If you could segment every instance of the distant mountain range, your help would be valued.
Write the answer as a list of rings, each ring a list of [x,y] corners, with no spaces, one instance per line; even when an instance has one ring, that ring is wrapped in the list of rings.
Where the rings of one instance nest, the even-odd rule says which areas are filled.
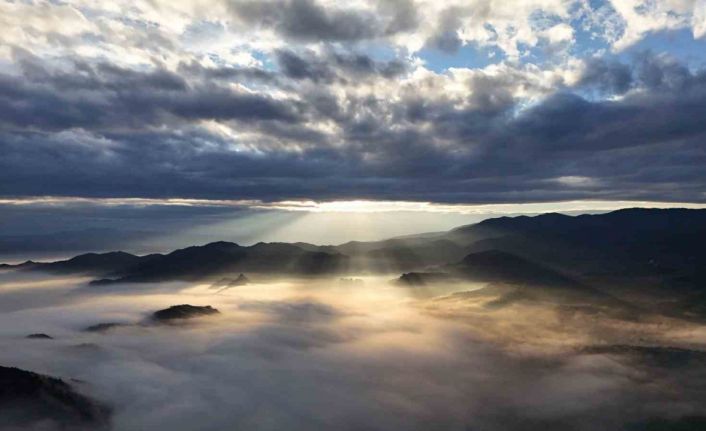
[[[305,243],[259,243],[248,247],[229,242],[218,242],[176,250],[168,254],[137,256],[125,252],[89,253],[68,260],[43,263],[30,261],[19,265],[2,265],[6,269],[96,276],[95,284],[188,280],[214,280],[243,273],[314,275],[348,273],[408,273],[406,279],[418,282],[429,280],[430,271],[436,280],[449,278],[586,289],[589,285],[603,287],[640,281],[642,285],[683,290],[699,290],[706,280],[706,210],[676,209],[626,209],[603,214],[572,216],[552,213],[535,216],[503,217],[490,219],[444,232],[422,234],[371,242],[350,242],[336,246],[321,246]]]

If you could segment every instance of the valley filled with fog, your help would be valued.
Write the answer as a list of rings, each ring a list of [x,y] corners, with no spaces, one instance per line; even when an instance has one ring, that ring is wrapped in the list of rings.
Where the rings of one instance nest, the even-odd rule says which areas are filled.
[[[706,0],[0,0],[0,431],[706,431]]]
[[[107,406],[111,415],[104,427],[115,430],[221,430],[225,429],[290,430],[334,429],[347,430],[597,430],[696,429],[705,423],[706,395],[706,328],[693,319],[669,316],[616,302],[517,294],[501,284],[460,281],[410,285],[395,280],[399,274],[303,277],[250,274],[246,284],[222,287],[199,281],[90,285],[87,278],[8,270],[0,273],[0,364],[61,378],[83,394]],[[12,411],[0,412],[2,429],[83,429],[84,424],[39,417],[13,422]],[[181,304],[215,307],[218,313],[164,323],[149,319],[153,312]],[[49,338],[26,338],[29,334],[46,334]]]

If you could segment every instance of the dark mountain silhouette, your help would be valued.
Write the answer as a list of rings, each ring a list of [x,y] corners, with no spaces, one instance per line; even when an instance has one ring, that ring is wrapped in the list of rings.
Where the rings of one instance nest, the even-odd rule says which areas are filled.
[[[492,250],[469,254],[459,262],[439,267],[436,272],[405,273],[398,279],[398,283],[410,286],[422,286],[433,283],[467,281],[488,283],[487,287],[476,291],[464,292],[467,297],[485,296],[495,298],[487,307],[497,308],[520,302],[541,302],[559,305],[582,305],[607,306],[613,308],[630,309],[626,304],[609,295],[584,284],[555,270],[506,252]]]
[[[451,240],[440,238],[438,233],[413,236],[409,236],[381,241],[369,242],[349,242],[336,247],[338,251],[350,257],[350,269],[356,271],[363,271],[383,273],[392,272],[408,271],[460,260],[467,252],[466,247]]]
[[[488,219],[479,223],[460,227],[444,233],[436,233],[372,242],[351,242],[338,246],[337,250],[352,257],[353,264],[381,271],[393,268],[403,271],[418,270],[445,263],[456,262],[469,253],[496,250],[507,252],[576,276],[670,276],[670,281],[681,280],[682,284],[696,285],[706,281],[706,271],[700,270],[706,262],[706,248],[701,246],[706,240],[706,210],[678,209],[626,209],[608,213],[573,216],[552,213],[535,216],[503,217]]]
[[[451,241],[440,239],[425,240],[420,241],[406,242],[394,244],[388,244],[384,247],[369,251],[359,256],[362,268],[372,268],[381,273],[389,270],[401,271],[442,264],[458,260],[466,254],[466,248]]]
[[[333,254],[324,252],[308,251],[294,245],[281,243],[259,243],[249,247],[245,247],[229,242],[215,242],[202,246],[196,246],[178,250],[166,255],[156,255],[145,261],[140,261],[136,264],[114,275],[114,278],[98,280],[93,284],[104,284],[116,282],[154,282],[176,280],[196,280],[240,271],[291,274],[319,274],[332,273],[346,269],[347,257],[341,254]]]
[[[443,267],[450,273],[465,278],[483,282],[503,282],[513,284],[550,287],[577,287],[582,286],[579,282],[554,270],[510,253],[496,250],[489,250],[469,254],[462,261]]]
[[[246,254],[244,248],[234,243],[222,242],[216,242],[201,246],[195,246],[178,250],[166,255],[161,255],[145,262],[141,262],[125,271],[124,275],[119,273],[118,280],[124,282],[152,282],[183,279],[188,280],[198,279],[211,274],[215,274],[226,271],[244,259]]]
[[[260,243],[247,247],[228,242],[220,242],[186,248],[162,255],[136,256],[121,252],[82,255],[66,261],[47,263],[27,263],[7,269],[97,274],[101,279],[94,281],[96,285],[120,282],[154,282],[174,280],[215,280],[234,277],[242,272],[255,273],[312,275],[367,271],[375,273],[406,272],[448,272],[490,281],[570,286],[600,286],[605,289],[639,280],[641,285],[683,291],[702,289],[706,281],[706,210],[670,209],[626,209],[603,214],[572,216],[551,213],[536,216],[501,217],[439,233],[423,234],[370,242],[351,242],[335,246],[320,246],[304,243]]]
[[[93,281],[94,285],[109,284],[116,282],[154,282],[176,280],[195,280],[238,271],[283,273],[284,274],[319,274],[332,273],[346,269],[348,265],[348,258],[341,254],[305,249],[295,245],[283,243],[259,243],[249,247],[245,247],[229,242],[216,242],[201,246],[195,246],[181,249],[165,255],[155,254],[144,256],[137,256],[122,252],[92,253],[77,256],[69,260],[45,263],[29,262],[18,265],[6,265],[6,269],[33,271],[42,271],[61,274],[92,274],[104,277]]]
[[[332,245],[316,245],[308,243],[302,242],[297,242],[290,244],[307,251],[318,252],[323,252],[333,254],[342,252],[336,246]]]
[[[161,323],[169,323],[181,320],[218,314],[218,310],[209,305],[205,306],[196,306],[188,304],[180,304],[182,305],[177,305],[161,310],[154,312],[151,317],[154,322]]]
[[[706,239],[706,210],[672,209],[663,210],[645,209],[627,209],[599,215],[584,215],[572,217],[559,214],[546,214],[534,217],[496,218],[452,231],[455,236],[478,238],[469,245],[469,251],[502,250],[554,267],[587,276],[604,275],[636,276],[645,275],[692,277],[706,262],[706,250],[702,245]]]
[[[554,214],[489,219],[477,224],[460,227],[444,234],[441,238],[465,247],[470,256],[464,262],[438,267],[427,268],[426,272],[444,272],[481,281],[562,287],[562,295],[572,290],[584,296],[587,288],[614,296],[631,298],[638,294],[642,296],[652,296],[653,310],[697,318],[706,315],[706,294],[702,294],[706,281],[706,210],[674,209],[627,209],[604,214],[573,216]]]
[[[36,266],[39,267],[38,262],[35,262],[31,260],[29,260],[22,263],[13,265],[14,264],[0,264],[0,270],[25,270],[33,268]]]
[[[89,253],[80,255],[64,261],[60,261],[43,263],[28,261],[18,267],[21,269],[34,270],[38,270],[60,274],[100,274],[123,271],[140,262],[148,260],[155,255],[139,256],[120,251],[115,252],[101,253]]]
[[[13,367],[0,366],[0,428],[11,427],[29,427],[37,421],[52,421],[63,429],[72,429],[76,427],[95,429],[103,429],[108,427],[110,412],[109,408],[98,402],[77,392],[73,387],[62,380]]]
[[[457,280],[465,280],[492,283],[502,283],[532,286],[578,288],[583,286],[577,281],[552,269],[506,252],[493,250],[468,254],[459,262],[442,266],[436,268],[436,272],[412,272],[404,274],[397,280],[403,284],[414,285],[422,285],[435,282]]]
[[[156,311],[149,315],[147,319],[140,322],[127,323],[121,322],[103,322],[89,326],[83,329],[84,332],[99,333],[106,333],[119,328],[167,324],[170,323],[176,323],[183,320],[212,315],[219,314],[219,310],[209,305],[203,306],[196,306],[188,304],[169,306],[168,308]]]
[[[41,333],[33,333],[35,334],[30,334],[25,337],[25,338],[30,339],[51,340],[54,338],[47,334]]]

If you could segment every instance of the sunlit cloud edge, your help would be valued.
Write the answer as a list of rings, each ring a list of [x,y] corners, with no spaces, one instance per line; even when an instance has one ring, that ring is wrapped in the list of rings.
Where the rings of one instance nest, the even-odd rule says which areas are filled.
[[[162,206],[185,207],[215,207],[262,210],[270,210],[325,213],[365,213],[410,212],[472,214],[503,214],[526,213],[610,211],[626,208],[681,208],[702,209],[706,208],[705,203],[620,200],[613,201],[605,200],[580,200],[526,203],[460,204],[452,204],[428,202],[402,201],[354,200],[329,201],[291,200],[275,202],[266,202],[258,200],[225,200],[174,198],[99,198],[48,196],[35,197],[5,198],[0,199],[1,206],[46,207],[94,206],[109,207],[141,207]]]

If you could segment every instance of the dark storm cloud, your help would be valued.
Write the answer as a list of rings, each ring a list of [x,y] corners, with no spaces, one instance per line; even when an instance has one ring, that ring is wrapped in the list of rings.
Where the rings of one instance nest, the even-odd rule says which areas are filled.
[[[595,58],[588,61],[579,82],[580,87],[592,87],[600,90],[609,95],[621,95],[635,87],[644,88],[652,91],[669,90],[680,92],[685,91],[688,87],[698,83],[702,72],[698,72],[694,75],[686,66],[669,57],[655,55],[649,52],[641,52],[635,56],[632,66],[613,60],[608,60],[601,58]]]
[[[271,28],[282,35],[296,40],[313,41],[357,41],[392,35],[397,33],[414,29],[417,24],[416,10],[412,2],[404,0],[380,1],[375,11],[369,11],[341,8],[326,8],[315,0],[290,0],[282,2],[281,1],[234,1],[229,4],[235,16],[247,25]]]
[[[616,61],[609,61],[600,58],[596,58],[588,61],[586,68],[582,74],[580,81],[580,85],[585,86],[594,86],[600,90],[610,94],[624,94],[631,86],[633,82],[632,70],[628,65],[620,63]]]
[[[36,133],[16,134],[0,139],[0,150],[9,156],[0,160],[0,174],[2,195],[16,195],[18,184],[23,184],[34,195],[48,194],[65,195],[80,189],[83,196],[129,196],[141,189],[139,194],[157,196],[207,195],[212,198],[236,190],[238,194],[255,198],[289,194],[293,191],[302,197],[311,184],[336,171],[345,173],[345,160],[336,165],[337,154],[331,150],[312,150],[305,155],[300,155],[276,152],[267,156],[229,150],[230,143],[210,134],[157,132],[140,134],[109,135],[111,141],[101,149],[101,141],[87,144],[91,139],[81,133],[65,132],[58,138]]]
[[[180,120],[195,120],[206,119],[259,121],[263,120],[296,121],[300,113],[300,107],[296,103],[279,101],[265,95],[233,91],[212,81],[187,82],[183,77],[160,68],[143,72],[119,67],[106,63],[93,64],[76,63],[68,70],[47,70],[33,58],[20,58],[22,75],[0,75],[0,124],[5,128],[49,130],[76,128],[110,128],[155,126]]]
[[[310,79],[314,81],[324,80],[329,81],[333,79],[335,75],[326,64],[319,63],[313,64],[313,62],[305,59],[290,51],[278,51],[277,58],[283,73],[290,78],[299,79]]]
[[[704,84],[705,79],[703,73],[699,73],[695,78],[686,66],[669,57],[654,55],[649,52],[642,52],[636,59],[636,73],[638,77],[645,86],[654,90],[671,90],[684,91],[696,84]]]
[[[390,79],[398,77],[409,70],[409,65],[401,60],[392,60],[385,62],[377,61],[366,55],[358,54],[347,54],[332,52],[321,55],[317,55],[312,52],[307,52],[299,54],[289,50],[279,50],[277,54],[277,60],[284,75],[295,80],[308,79],[315,82],[321,81],[330,83],[336,80],[343,82],[350,80],[381,77]]]
[[[228,66],[218,67],[206,67],[197,62],[193,61],[186,63],[181,63],[178,69],[179,73],[186,75],[199,77],[204,79],[226,81],[226,82],[233,81],[247,80],[260,81],[266,83],[277,83],[278,77],[275,73],[255,67],[232,67]]]
[[[483,199],[483,194],[509,197],[507,184],[536,199],[627,196],[631,198],[704,200],[698,189],[703,186],[704,177],[696,173],[706,154],[703,142],[706,126],[701,120],[706,114],[706,85],[704,72],[688,73],[672,64],[648,58],[648,67],[638,63],[633,74],[645,69],[650,71],[651,80],[639,79],[637,92],[617,101],[590,101],[566,89],[515,116],[513,103],[503,95],[502,88],[485,87],[487,102],[480,109],[456,110],[443,106],[433,108],[426,104],[423,109],[413,110],[412,118],[424,118],[436,126],[434,136],[467,143],[471,155],[446,165],[470,186],[476,180],[486,184],[481,191],[471,186],[467,195]],[[578,187],[563,187],[545,180],[565,176],[583,176],[597,180]],[[677,191],[666,184],[681,184]],[[493,107],[492,101],[505,100]]]
[[[627,65],[597,60],[588,64],[576,88],[565,87],[526,107],[515,94],[517,88],[535,85],[520,74],[475,74],[460,82],[468,91],[458,96],[445,94],[437,76],[398,89],[393,97],[347,91],[347,85],[365,80],[387,92],[386,86],[400,86],[398,80],[384,79],[410,67],[396,60],[381,62],[356,52],[283,50],[277,54],[280,72],[248,68],[207,69],[184,63],[179,75],[159,67],[137,72],[108,64],[71,62],[63,69],[46,67],[29,55],[17,54],[23,74],[0,76],[0,152],[0,194],[7,196],[48,195],[175,197],[276,200],[361,198],[453,202],[523,202],[590,198],[686,201],[702,201],[706,178],[700,167],[705,163],[706,72],[693,71],[665,57],[643,54]],[[257,91],[234,92],[229,85],[249,81],[289,95],[279,99]],[[238,134],[227,136],[197,125],[200,120],[218,120]],[[584,93],[594,91],[623,95],[620,99],[587,98]]]

